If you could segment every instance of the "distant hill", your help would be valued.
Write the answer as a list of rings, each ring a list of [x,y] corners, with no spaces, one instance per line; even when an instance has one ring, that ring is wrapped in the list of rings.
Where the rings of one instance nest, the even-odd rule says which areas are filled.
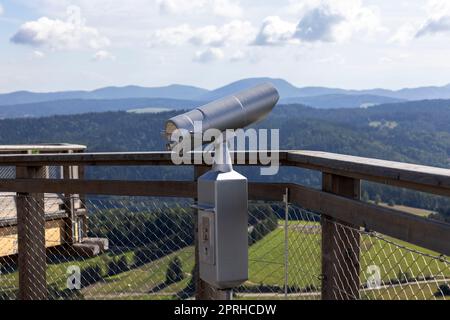
[[[149,88],[136,86],[118,87],[108,87],[95,90],[91,92],[92,98],[99,99],[112,99],[135,98],[166,98],[170,99],[193,100],[198,100],[198,97],[208,92],[208,90],[192,86],[184,85],[169,85],[171,86]]]
[[[0,118],[47,116],[51,115],[123,110],[141,108],[153,107],[173,108],[178,109],[179,107],[190,108],[205,102],[217,99],[262,83],[269,82],[275,85],[280,93],[282,103],[300,103],[319,108],[333,109],[338,108],[351,108],[379,104],[400,102],[408,100],[441,99],[450,99],[450,85],[439,87],[424,87],[405,89],[395,91],[383,89],[357,90],[348,90],[336,88],[318,87],[297,87],[287,81],[282,79],[262,77],[243,79],[213,90],[209,90],[187,85],[174,85],[150,88],[137,86],[115,87],[108,87],[90,91],[71,91],[40,93],[21,91],[10,93],[0,94]],[[159,100],[144,102],[131,99],[159,99]],[[121,100],[114,103],[113,100]]]
[[[161,98],[187,100],[196,100],[196,98],[207,92],[207,90],[191,86],[174,85],[163,87],[148,88],[136,86],[116,87],[108,87],[90,91],[67,91],[61,92],[39,93],[25,91],[21,91],[4,94],[0,94],[0,105],[11,105],[33,103],[51,101],[81,99],[114,99],[137,98]]]
[[[295,97],[313,96],[329,94],[336,94],[345,93],[345,90],[319,87],[311,87],[299,88],[282,79],[268,78],[250,78],[237,81],[212,91],[206,93],[200,97],[200,100],[206,101],[220,98],[256,85],[268,82],[272,83],[276,87],[279,92],[281,97],[285,99]]]
[[[326,109],[353,108],[360,108],[389,103],[394,103],[403,102],[407,100],[381,96],[371,95],[356,95],[334,94],[325,95],[306,97],[301,97],[285,98],[281,100],[281,103],[288,104],[294,104],[298,103],[310,106],[315,108]]]
[[[7,106],[0,106],[0,119],[15,118],[43,117],[55,115],[70,115],[96,112],[117,111],[125,111],[134,109],[163,108],[176,110],[181,109],[192,109],[200,103],[195,101],[156,98],[152,99],[146,98],[132,98],[130,99],[97,100],[95,99],[87,100],[79,99],[51,101]]]
[[[270,82],[279,90],[282,100],[301,97],[310,97],[330,95],[340,95],[363,96],[374,96],[391,98],[401,100],[414,100],[437,99],[450,99],[450,84],[442,87],[428,87],[408,88],[395,91],[394,90],[380,89],[358,90],[349,90],[336,88],[320,87],[297,87],[283,79],[267,78],[252,78],[240,80],[214,90],[208,92],[199,97],[199,100],[213,100],[261,83]]]
[[[450,99],[450,84],[442,87],[429,87],[409,88],[396,91],[390,96],[394,97],[411,100],[437,99]]]

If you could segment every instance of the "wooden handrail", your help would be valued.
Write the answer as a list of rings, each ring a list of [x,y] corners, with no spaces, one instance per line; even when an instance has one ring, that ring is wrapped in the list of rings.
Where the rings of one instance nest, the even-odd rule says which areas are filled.
[[[432,167],[414,164],[351,156],[324,152],[310,151],[292,151],[287,154],[287,162],[299,167],[307,168],[333,174],[390,185],[446,196],[450,196],[450,169]]]
[[[280,165],[317,170],[323,172],[405,188],[445,196],[450,196],[450,169],[440,168],[390,161],[313,151],[278,151]],[[0,155],[0,166],[38,166],[61,165],[88,166],[146,166],[173,165],[170,152],[134,152],[130,153],[92,153],[21,155]],[[250,157],[258,152],[235,152],[234,155],[245,156],[247,166],[261,166],[260,162],[254,163],[249,162]]]
[[[44,144],[22,145],[0,145],[0,154],[26,154],[31,151],[41,153],[53,153],[76,152],[83,152],[88,148],[84,145],[61,143],[57,144]]]

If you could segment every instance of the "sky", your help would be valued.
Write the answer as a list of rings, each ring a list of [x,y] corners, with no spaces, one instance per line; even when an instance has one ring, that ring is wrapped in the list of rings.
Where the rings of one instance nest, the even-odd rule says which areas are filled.
[[[264,0],[15,0],[0,0],[0,92],[24,90],[38,91],[87,90],[107,86],[139,85],[144,86],[163,86],[171,84],[186,84],[212,89],[243,78],[265,76],[285,79],[297,86],[324,86],[351,89],[385,88],[394,89],[431,85],[447,85],[450,81],[450,0]]]

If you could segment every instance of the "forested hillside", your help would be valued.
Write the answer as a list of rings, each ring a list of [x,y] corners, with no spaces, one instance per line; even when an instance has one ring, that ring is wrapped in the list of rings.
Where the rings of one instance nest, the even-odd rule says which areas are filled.
[[[280,149],[302,149],[317,150],[444,167],[450,167],[450,100],[430,100],[386,105],[365,109],[318,110],[300,105],[279,105],[267,120],[257,125],[262,128],[280,128]],[[165,149],[165,142],[161,134],[165,120],[180,112],[175,111],[155,114],[134,114],[123,112],[94,113],[68,116],[58,116],[36,119],[0,120],[0,144],[67,142],[85,144],[89,147],[89,151],[148,151]],[[397,204],[407,204],[450,213],[450,206],[442,199],[396,189],[381,188],[372,184],[365,187],[370,198],[374,199],[378,196],[384,201],[394,200]],[[133,169],[122,170],[111,168],[107,170],[90,171],[90,175],[98,176],[113,175],[130,178],[165,178],[190,179],[192,172],[186,168]],[[309,171],[283,168],[278,177],[263,177],[263,179],[289,180],[319,186],[319,175]],[[252,169],[245,169],[252,179],[260,179]]]
[[[87,99],[62,100],[13,105],[8,105],[0,106],[0,119],[17,118],[27,118],[46,117],[56,115],[67,115],[80,114],[92,112],[125,111],[134,109],[151,108],[165,108],[173,110],[188,108],[193,108],[200,103],[195,101],[158,98],[128,98],[126,99],[113,99],[109,100]]]

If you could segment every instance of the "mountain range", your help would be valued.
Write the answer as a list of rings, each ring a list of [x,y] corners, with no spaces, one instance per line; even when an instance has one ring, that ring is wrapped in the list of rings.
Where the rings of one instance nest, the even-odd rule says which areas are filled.
[[[38,92],[20,91],[10,93],[0,94],[0,118],[35,117],[63,114],[125,110],[140,108],[156,108],[187,109],[205,102],[211,101],[264,82],[270,82],[279,90],[282,104],[303,104],[323,109],[366,107],[380,104],[432,99],[450,99],[450,85],[439,87],[425,87],[402,89],[397,91],[384,89],[355,90],[321,87],[297,87],[285,80],[273,78],[250,78],[240,80],[214,90],[209,90],[193,86],[176,84],[162,87],[144,87],[136,86],[114,87],[106,87],[91,91],[67,91],[42,93]]]

